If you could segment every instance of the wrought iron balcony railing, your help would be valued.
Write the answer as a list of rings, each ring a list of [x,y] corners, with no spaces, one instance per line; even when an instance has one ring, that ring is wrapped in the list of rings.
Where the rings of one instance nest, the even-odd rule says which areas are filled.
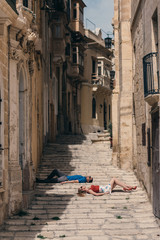
[[[157,52],[153,52],[148,54],[143,58],[143,65],[144,83],[144,96],[146,97],[151,94],[159,94],[160,92],[159,72],[158,65],[158,54]]]
[[[97,85],[102,86],[108,89],[113,90],[112,84],[113,86],[113,80],[105,76],[100,75],[100,76],[95,73],[92,73],[92,83],[93,85]]]

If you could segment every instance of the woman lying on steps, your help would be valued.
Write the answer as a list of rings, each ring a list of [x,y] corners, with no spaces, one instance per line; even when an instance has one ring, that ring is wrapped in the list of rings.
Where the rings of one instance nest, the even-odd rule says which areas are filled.
[[[131,186],[124,184],[126,183],[121,182],[117,179],[116,178],[112,178],[110,182],[111,183],[105,186],[93,185],[92,185],[88,188],[85,186],[81,186],[78,190],[78,195],[80,196],[84,196],[86,192],[87,193],[97,196],[101,196],[105,194],[111,194],[112,191],[117,185],[122,187],[124,191],[127,191],[136,190],[137,186]]]

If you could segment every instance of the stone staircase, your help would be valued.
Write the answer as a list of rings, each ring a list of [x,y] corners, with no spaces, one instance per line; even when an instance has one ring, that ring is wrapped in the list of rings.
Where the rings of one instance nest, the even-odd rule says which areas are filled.
[[[65,183],[67,184],[39,183],[36,185],[35,198],[30,207],[27,211],[23,211],[7,220],[1,228],[0,235],[0,240],[35,240],[44,239],[48,240],[52,239],[56,240],[60,239],[71,240],[130,240],[146,239],[149,240],[160,239],[160,230],[152,212],[152,208],[148,200],[145,192],[140,186],[136,178],[132,172],[127,172],[112,166],[111,161],[112,152],[109,141],[91,141],[99,138],[95,134],[90,134],[86,136],[62,136],[57,139],[56,143],[51,143],[45,148],[43,156],[37,176],[38,177],[44,179],[55,167],[69,175],[79,174],[84,175],[91,175],[94,179],[94,184],[99,184],[104,185],[108,183],[112,177],[116,177],[129,184],[138,186],[137,190],[132,192],[123,192],[118,186],[111,195],[106,195],[98,197],[91,195],[87,195],[84,197],[77,196],[77,188],[82,184]],[[88,182],[86,185],[91,186]]]

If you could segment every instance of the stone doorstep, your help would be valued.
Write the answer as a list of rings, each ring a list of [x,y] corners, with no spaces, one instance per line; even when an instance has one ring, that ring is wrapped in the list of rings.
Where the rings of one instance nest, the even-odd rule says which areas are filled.
[[[107,139],[91,139],[92,143],[96,143],[107,142],[107,143],[111,140]]]
[[[97,134],[98,139],[99,138],[102,137],[107,138],[105,137],[110,137],[110,134],[108,133],[104,134]]]

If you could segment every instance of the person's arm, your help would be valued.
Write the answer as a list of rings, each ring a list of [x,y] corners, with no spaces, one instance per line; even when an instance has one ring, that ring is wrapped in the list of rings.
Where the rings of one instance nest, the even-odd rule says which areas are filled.
[[[61,182],[61,184],[68,183],[79,183],[79,180],[70,180],[72,181],[67,181]]]
[[[105,194],[106,193],[97,193],[90,189],[86,191],[88,192],[86,193],[89,193],[95,196],[101,196]]]

